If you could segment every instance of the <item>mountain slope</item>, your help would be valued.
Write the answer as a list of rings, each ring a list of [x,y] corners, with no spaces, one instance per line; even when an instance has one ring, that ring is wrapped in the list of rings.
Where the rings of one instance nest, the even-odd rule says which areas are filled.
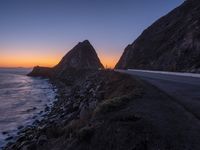
[[[187,0],[180,6],[172,11],[168,14],[157,21],[143,32],[136,41],[126,47],[124,52],[122,56],[117,64],[115,68],[120,69],[132,68],[141,69],[159,70],[176,71],[198,71],[200,68],[200,1],[196,0]]]

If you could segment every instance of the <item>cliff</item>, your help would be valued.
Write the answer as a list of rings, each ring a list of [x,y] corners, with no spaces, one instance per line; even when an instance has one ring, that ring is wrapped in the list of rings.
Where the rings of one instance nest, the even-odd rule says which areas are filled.
[[[126,47],[122,56],[117,64],[115,68],[120,69],[134,68],[137,69],[161,70],[172,71],[184,71],[195,72],[200,71],[200,9],[200,1],[196,0],[186,0],[182,5],[175,9],[165,16],[161,18],[148,28],[131,44]]]

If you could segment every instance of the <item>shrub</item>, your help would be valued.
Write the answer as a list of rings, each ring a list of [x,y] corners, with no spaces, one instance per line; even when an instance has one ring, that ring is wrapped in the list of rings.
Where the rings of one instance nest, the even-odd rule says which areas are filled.
[[[103,114],[111,112],[118,110],[130,101],[130,97],[126,96],[121,96],[123,97],[117,97],[110,99],[108,99],[104,101],[100,104],[97,107],[94,112],[96,114]]]

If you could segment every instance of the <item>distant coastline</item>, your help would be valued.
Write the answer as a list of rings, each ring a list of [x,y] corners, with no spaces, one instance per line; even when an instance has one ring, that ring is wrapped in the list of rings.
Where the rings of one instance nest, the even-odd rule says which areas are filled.
[[[34,67],[0,67],[0,69],[32,69]]]

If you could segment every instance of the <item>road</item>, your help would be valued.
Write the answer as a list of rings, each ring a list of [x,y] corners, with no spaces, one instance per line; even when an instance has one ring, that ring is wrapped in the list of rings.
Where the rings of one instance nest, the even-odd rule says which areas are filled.
[[[144,100],[134,101],[132,110],[140,114],[144,118],[150,122],[159,132],[157,132],[161,135],[159,143],[163,143],[170,142],[166,145],[172,146],[169,148],[160,148],[163,149],[190,150],[200,150],[200,143],[199,145],[200,138],[200,74],[180,73],[162,72],[156,71],[132,70],[114,70],[123,73],[128,74],[150,83],[150,85],[146,84],[146,93],[149,93],[150,96],[144,97]],[[152,84],[156,88],[152,88]]]
[[[133,70],[129,69],[131,70],[117,70],[117,71],[132,75],[137,76],[143,80],[144,80],[150,83],[174,98],[175,101],[184,107],[187,111],[191,112],[194,116],[200,120],[200,76],[199,74],[195,74],[175,73],[166,72],[152,71],[137,70]]]

